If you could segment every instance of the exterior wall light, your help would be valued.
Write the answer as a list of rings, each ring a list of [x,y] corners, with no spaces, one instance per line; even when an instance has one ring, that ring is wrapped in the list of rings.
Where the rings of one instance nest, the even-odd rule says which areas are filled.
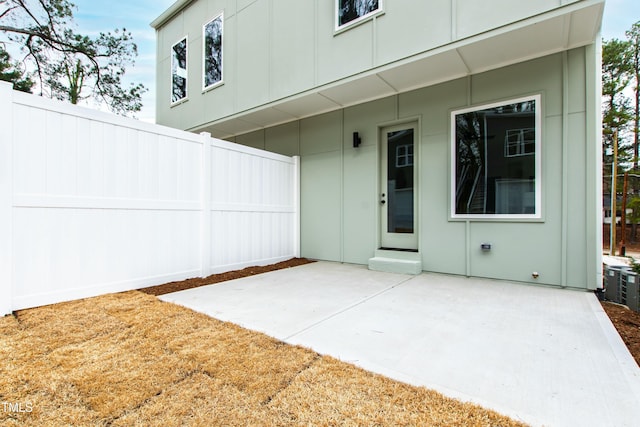
[[[353,147],[356,148],[361,144],[361,139],[358,132],[353,132]]]

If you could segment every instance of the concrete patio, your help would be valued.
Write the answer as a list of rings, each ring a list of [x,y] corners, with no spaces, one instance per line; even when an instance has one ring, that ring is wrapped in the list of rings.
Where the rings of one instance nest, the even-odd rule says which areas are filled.
[[[452,397],[474,402],[533,425],[546,426],[635,426],[640,422],[640,371],[593,293],[524,285],[509,282],[426,273],[416,276],[368,271],[365,266],[319,262],[166,295],[160,298],[280,339],[288,343],[301,345],[401,381],[434,389]]]

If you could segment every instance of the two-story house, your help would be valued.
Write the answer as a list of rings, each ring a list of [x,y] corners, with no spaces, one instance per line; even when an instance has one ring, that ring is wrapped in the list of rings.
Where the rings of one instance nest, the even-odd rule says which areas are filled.
[[[601,208],[600,29],[605,0],[179,0],[151,24],[157,31],[157,123],[185,130],[211,133],[214,137],[301,158],[301,255],[310,258],[368,265],[375,269],[416,273],[429,271],[595,290],[601,283]]]

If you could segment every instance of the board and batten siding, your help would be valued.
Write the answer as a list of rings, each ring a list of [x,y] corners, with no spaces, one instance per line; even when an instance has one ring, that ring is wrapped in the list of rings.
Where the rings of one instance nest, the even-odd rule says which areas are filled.
[[[0,83],[0,111],[3,122],[0,138],[0,266],[1,315],[23,308],[132,289],[254,265],[281,261],[298,255],[298,159],[214,139],[207,134],[198,135],[69,105],[13,91],[10,84]]]
[[[419,175],[419,249],[424,270],[428,271],[594,290],[601,282],[600,208],[601,180],[598,109],[593,113],[588,104],[597,102],[598,80],[585,71],[584,64],[596,60],[597,48],[591,46],[560,53],[319,115],[238,136],[233,141],[254,147],[301,157],[301,255],[311,258],[365,265],[378,246],[379,198],[379,129],[387,125],[419,121],[418,165]],[[541,156],[542,172],[542,218],[538,220],[460,220],[452,218],[450,210],[451,184],[450,158],[451,154],[450,112],[463,108],[536,94],[541,96],[542,126]],[[353,131],[359,131],[362,142],[358,149],[352,146]],[[481,251],[481,243],[493,244],[490,252]]]

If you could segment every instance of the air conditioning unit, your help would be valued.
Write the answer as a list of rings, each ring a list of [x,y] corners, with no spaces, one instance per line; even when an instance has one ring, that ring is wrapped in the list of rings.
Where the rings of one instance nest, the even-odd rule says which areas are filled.
[[[604,275],[605,299],[609,301],[617,303],[621,303],[621,297],[620,293],[621,289],[621,283],[622,273],[625,271],[629,271],[632,269],[627,266],[612,266],[606,265],[604,271]]]
[[[620,291],[620,303],[628,306],[632,310],[638,312],[640,311],[639,298],[639,284],[640,276],[632,271],[627,270],[621,272]]]

